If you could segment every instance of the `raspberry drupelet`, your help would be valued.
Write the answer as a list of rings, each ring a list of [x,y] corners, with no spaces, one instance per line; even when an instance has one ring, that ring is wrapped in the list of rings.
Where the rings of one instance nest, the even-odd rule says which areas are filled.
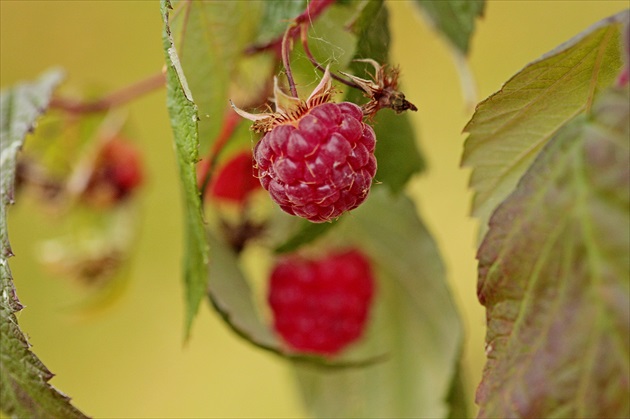
[[[367,197],[377,168],[374,152],[376,140],[373,128],[363,122],[363,112],[360,107],[350,102],[330,103],[332,93],[330,73],[326,71],[321,82],[306,101],[285,94],[275,85],[276,113],[250,114],[234,108],[241,115],[254,121],[253,130],[266,133],[255,147],[254,156],[258,176],[263,187],[269,192],[271,197],[285,212],[316,222],[330,221],[362,204]]]

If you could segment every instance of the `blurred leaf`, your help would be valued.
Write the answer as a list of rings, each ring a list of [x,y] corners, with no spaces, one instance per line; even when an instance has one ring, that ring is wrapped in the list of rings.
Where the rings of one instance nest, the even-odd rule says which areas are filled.
[[[389,63],[389,46],[390,42],[389,19],[389,13],[382,0],[369,0],[363,2],[362,7],[348,27],[357,37],[357,44],[354,59],[363,59],[370,58],[380,63]],[[371,66],[358,62],[351,62],[349,66],[350,72],[357,76],[369,79],[369,74],[374,71]],[[353,103],[360,104],[367,102],[363,91],[356,89],[348,89],[344,99],[345,100]]]
[[[14,195],[14,185],[17,154],[23,146],[26,135],[34,130],[37,119],[47,108],[54,90],[64,77],[63,72],[59,69],[52,69],[40,76],[40,79],[33,83],[21,83],[10,89],[2,91],[0,96],[1,104],[1,124],[0,128],[2,157],[0,161],[0,186],[2,194],[2,206],[3,212],[6,205],[13,203]],[[3,245],[8,247],[8,242],[3,242]],[[2,232],[6,231],[4,224]]]
[[[509,194],[540,151],[561,126],[574,117],[588,110],[595,96],[614,81],[621,66],[619,42],[620,22],[629,18],[627,11],[600,22],[526,67],[508,81],[501,90],[480,103],[464,130],[470,134],[466,141],[462,164],[473,168],[470,186],[475,192],[472,211],[474,215],[480,218],[482,229],[486,228],[488,218],[492,212]]]
[[[26,135],[34,129],[37,119],[48,107],[53,91],[63,78],[63,71],[55,69],[45,73],[34,83],[21,83],[0,93],[0,115],[1,119],[0,140],[1,157],[0,162],[0,306],[0,361],[0,407],[3,412],[14,417],[52,417],[85,418],[86,416],[70,404],[70,399],[48,383],[53,375],[30,349],[30,344],[18,325],[16,313],[23,308],[17,297],[7,259],[13,255],[9,242],[7,226],[7,206],[14,203],[14,186],[17,155],[24,142]]]
[[[423,170],[425,166],[424,160],[417,147],[416,135],[408,113],[397,114],[388,109],[378,111],[374,126],[377,142],[375,153],[378,164],[375,180],[386,185],[394,192],[401,192],[411,176]]]
[[[329,65],[332,72],[344,71],[354,57],[358,38],[352,32],[347,30],[348,23],[356,13],[358,2],[353,2],[349,5],[341,5],[335,4],[330,7],[311,24],[308,33],[308,45],[317,62],[324,66]],[[292,53],[292,61],[299,66],[296,70],[301,72],[306,81],[312,82],[313,78],[314,66],[306,57],[303,52],[300,41],[296,40],[294,49]],[[306,95],[310,94],[315,84],[307,86]]]
[[[475,20],[483,16],[485,5],[485,0],[415,0],[415,4],[424,12],[430,21],[438,31],[442,33],[454,47],[464,54],[469,53],[470,40],[475,28]]]
[[[627,89],[606,92],[596,101],[591,115],[578,117],[555,135],[523,177],[516,189],[492,216],[489,231],[479,251],[479,299],[487,308],[488,329],[486,338],[488,359],[477,395],[481,417],[630,417],[630,366],[628,360],[630,349],[630,164],[629,159],[630,95]]]
[[[462,341],[462,327],[444,278],[444,268],[439,254],[431,237],[417,216],[414,204],[402,195],[394,197],[381,187],[373,191],[369,200],[345,219],[339,233],[369,255],[377,269],[379,281],[376,300],[381,306],[373,313],[370,333],[361,345],[373,345],[388,352],[388,359],[383,363],[358,370],[340,371],[324,371],[313,368],[298,368],[297,372],[304,399],[312,414],[317,417],[419,417],[446,418],[450,410],[447,399],[457,367]]]
[[[418,148],[415,132],[407,114],[398,115],[388,109],[378,112],[374,125],[377,141],[375,154],[378,162],[378,169],[375,179],[386,185],[394,192],[400,192],[413,174],[423,171],[425,165],[424,160]],[[388,20],[388,10],[382,1],[373,0],[364,3],[364,7],[350,27],[358,37],[356,58],[371,58],[380,63],[388,63],[390,35]],[[360,77],[366,77],[365,70],[373,72],[373,69],[363,63],[354,62],[350,66],[351,72]],[[362,103],[366,101],[362,93],[355,89],[349,91],[344,100],[356,103]]]
[[[456,371],[451,383],[451,387],[447,399],[450,409],[448,417],[449,419],[468,418],[472,416],[469,411],[467,391],[468,385],[464,378],[462,362],[460,362],[457,367]]]
[[[334,222],[322,223],[313,223],[307,220],[300,220],[296,232],[289,237],[289,238],[274,249],[275,253],[286,253],[291,252],[297,249],[301,246],[309,243],[318,238],[330,230],[335,224]]]
[[[234,252],[216,238],[212,233],[208,231],[208,238],[213,250],[213,258],[209,265],[208,273],[209,277],[208,296],[211,303],[232,330],[251,344],[302,365],[309,365],[332,370],[365,367],[382,361],[383,357],[374,353],[360,357],[331,359],[292,352],[279,341],[267,322],[261,319],[252,296],[251,288],[239,267],[239,262]]]
[[[308,0],[267,0],[263,2],[264,6],[261,22],[258,28],[258,33],[256,37],[256,44],[266,44],[282,36],[286,30],[289,23],[300,14],[306,10],[308,4]]]
[[[171,6],[169,0],[161,0],[161,11],[164,23],[163,34],[163,44],[166,61],[167,91],[167,104],[174,136],[174,140],[181,180],[184,200],[185,234],[184,269],[186,304],[185,337],[189,336],[192,322],[198,311],[200,303],[205,294],[207,281],[206,267],[209,256],[209,250],[205,235],[205,228],[201,204],[196,177],[196,165],[198,158],[197,108],[193,100],[180,64],[170,31],[169,24],[169,10]]]
[[[237,256],[210,232],[208,232],[208,238],[213,250],[213,258],[209,265],[208,274],[208,296],[215,309],[220,313],[232,330],[248,341],[263,349],[280,352],[280,342],[269,328],[260,318],[253,299],[250,287],[239,267]]]
[[[389,13],[383,1],[384,0],[366,0],[362,2],[355,19],[347,26],[358,38],[355,58],[371,58],[380,63],[387,63],[389,55],[389,46],[391,38],[389,28]],[[359,63],[355,63],[351,68],[354,70],[359,70],[363,68]]]
[[[203,153],[218,135],[224,112],[230,111],[228,101],[231,79],[238,69],[238,61],[245,47],[255,36],[261,2],[239,1],[194,1],[178,2],[176,16],[172,19],[171,28],[178,55],[199,114],[198,133]]]

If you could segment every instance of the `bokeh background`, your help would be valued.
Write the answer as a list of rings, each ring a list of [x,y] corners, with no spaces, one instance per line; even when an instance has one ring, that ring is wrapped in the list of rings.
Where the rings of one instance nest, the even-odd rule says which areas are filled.
[[[93,417],[304,417],[288,366],[282,360],[251,347],[229,332],[205,304],[195,324],[190,342],[183,344],[182,241],[182,212],[164,90],[158,90],[128,105],[134,138],[143,150],[149,179],[142,197],[141,233],[124,294],[110,307],[86,317],[68,308],[81,292],[76,286],[51,275],[37,263],[37,243],[53,231],[47,218],[40,213],[35,202],[18,203],[10,212],[10,235],[16,257],[10,260],[19,296],[27,308],[18,315],[21,327],[29,336],[35,352],[56,375],[51,383],[72,397],[76,406]],[[420,109],[413,117],[430,170],[412,181],[409,188],[437,241],[447,265],[448,279],[467,329],[464,359],[471,401],[484,364],[484,311],[476,300],[476,224],[468,215],[471,196],[467,189],[469,172],[458,166],[465,136],[460,132],[474,109],[463,101],[457,70],[449,48],[408,1],[389,1],[393,39],[393,61],[400,64],[405,93]],[[0,83],[4,88],[18,81],[32,79],[54,64],[67,68],[66,90],[98,88],[109,92],[154,74],[162,69],[161,24],[158,1],[36,1],[0,0]],[[489,1],[473,40],[469,64],[477,86],[479,101],[499,89],[506,80],[528,63],[600,19],[629,7],[627,1]]]

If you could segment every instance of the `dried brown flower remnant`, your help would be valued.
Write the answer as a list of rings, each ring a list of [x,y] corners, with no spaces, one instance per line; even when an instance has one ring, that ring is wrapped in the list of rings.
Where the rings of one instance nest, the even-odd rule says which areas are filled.
[[[406,99],[404,94],[398,90],[398,79],[400,72],[397,67],[388,68],[384,65],[382,66],[373,59],[361,59],[355,61],[369,63],[375,68],[375,73],[371,80],[360,78],[346,73],[342,73],[363,90],[370,101],[362,107],[364,115],[372,119],[380,109],[389,108],[398,113],[408,110],[417,111],[417,107]]]

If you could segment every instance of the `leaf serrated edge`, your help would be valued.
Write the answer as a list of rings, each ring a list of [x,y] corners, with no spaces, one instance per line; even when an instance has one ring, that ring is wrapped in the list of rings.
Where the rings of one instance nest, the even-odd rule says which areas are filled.
[[[194,101],[179,59],[169,24],[169,10],[173,10],[170,0],[160,0],[160,10],[163,21],[163,47],[166,63],[167,105],[172,128],[184,199],[185,239],[184,272],[185,294],[186,309],[184,331],[184,341],[190,337],[192,325],[204,297],[207,281],[205,268],[208,264],[210,250],[205,235],[205,224],[199,191],[197,190],[195,165],[198,160],[198,149],[199,145],[198,134],[198,109]],[[177,122],[181,122],[195,125],[187,128],[192,130],[193,137],[189,143],[183,143],[180,134]],[[176,103],[180,99],[186,103],[178,108]],[[188,114],[183,120],[178,113]]]
[[[53,68],[41,75],[37,82],[46,88],[42,103],[37,104],[31,103],[36,110],[18,132],[13,132],[9,127],[15,89],[25,89],[29,87],[22,82],[9,91],[2,91],[2,107],[9,107],[0,111],[3,117],[0,142],[2,153],[0,160],[1,175],[0,186],[0,282],[0,336],[3,343],[0,347],[0,365],[5,365],[1,372],[2,381],[9,380],[11,389],[2,388],[0,395],[3,404],[0,408],[3,412],[12,415],[29,413],[34,414],[43,412],[30,410],[29,402],[15,393],[24,390],[16,382],[14,371],[6,371],[7,356],[3,353],[6,344],[17,344],[23,358],[16,363],[24,366],[27,375],[34,375],[39,387],[38,391],[44,398],[49,397],[48,402],[56,403],[55,412],[48,412],[52,417],[60,412],[74,418],[89,418],[70,403],[70,398],[49,383],[54,375],[32,351],[26,335],[21,331],[15,314],[25,308],[18,299],[8,261],[14,255],[9,244],[7,221],[7,206],[14,204],[15,164],[18,153],[21,149],[27,134],[35,129],[37,119],[47,110],[54,90],[62,81],[65,75],[61,69]],[[15,400],[7,400],[9,391],[17,399],[23,404],[10,404]],[[15,163],[6,167],[7,161]]]

